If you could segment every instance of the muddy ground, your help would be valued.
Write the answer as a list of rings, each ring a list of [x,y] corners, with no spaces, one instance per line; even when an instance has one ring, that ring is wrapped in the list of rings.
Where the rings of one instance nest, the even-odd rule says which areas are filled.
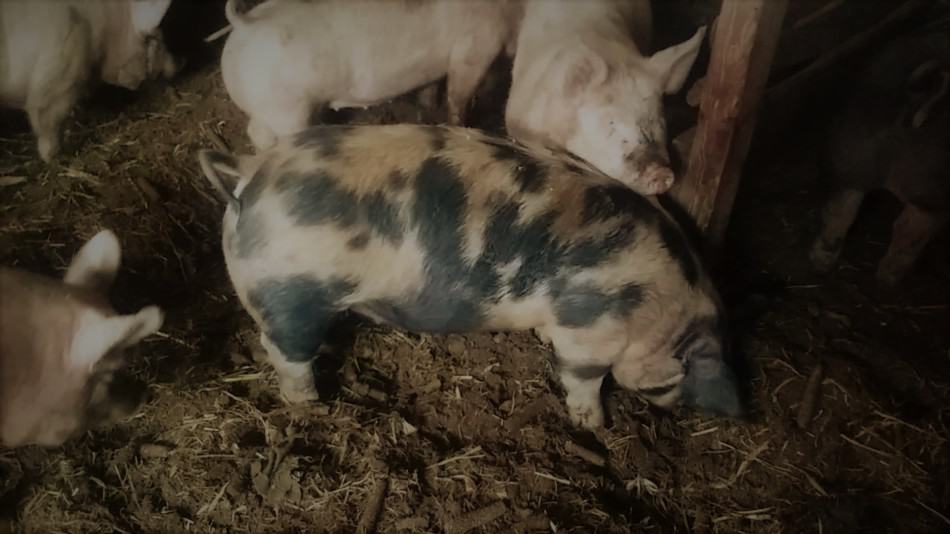
[[[248,150],[242,114],[227,100],[215,62],[221,43],[200,45],[190,34],[190,67],[170,85],[156,84],[136,94],[101,89],[68,123],[66,152],[50,167],[39,161],[24,118],[16,113],[0,114],[0,262],[58,276],[80,244],[102,226],[116,230],[124,248],[124,263],[112,296],[121,312],[156,302],[168,313],[163,331],[129,354],[128,388],[145,388],[150,398],[137,415],[109,429],[92,431],[60,448],[0,450],[0,531],[11,527],[27,532],[355,532],[379,509],[378,532],[659,532],[944,532],[950,529],[950,455],[947,426],[950,415],[950,248],[947,235],[932,245],[911,278],[897,290],[884,291],[873,283],[874,264],[884,251],[897,205],[887,196],[876,197],[861,213],[836,272],[824,277],[812,273],[806,259],[824,193],[814,165],[820,119],[774,141],[757,141],[737,202],[726,252],[716,275],[732,314],[737,349],[748,363],[754,413],[748,424],[652,409],[633,395],[609,387],[610,428],[594,435],[571,428],[548,362],[549,350],[530,334],[418,335],[346,319],[337,330],[340,356],[320,365],[321,403],[291,409],[279,401],[274,374],[257,360],[256,333],[229,286],[219,245],[221,206],[195,165],[194,151],[211,145],[212,131],[238,151]],[[367,122],[441,121],[445,109],[421,110],[412,95],[372,110],[327,118]],[[807,379],[820,362],[824,369],[816,415],[805,430],[796,421]],[[499,128],[504,77],[476,103],[476,126]],[[218,28],[214,16],[201,30]]]

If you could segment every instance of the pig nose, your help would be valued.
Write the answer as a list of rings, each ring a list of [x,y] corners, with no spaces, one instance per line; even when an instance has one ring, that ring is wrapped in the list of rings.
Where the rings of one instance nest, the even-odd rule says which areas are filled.
[[[649,195],[657,195],[667,192],[672,186],[675,179],[673,171],[667,166],[655,163],[647,164],[641,178],[642,188],[643,193]]]

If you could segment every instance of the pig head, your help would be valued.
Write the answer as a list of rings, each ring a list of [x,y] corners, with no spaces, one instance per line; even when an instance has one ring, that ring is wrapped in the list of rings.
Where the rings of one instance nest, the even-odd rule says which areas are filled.
[[[106,22],[102,36],[103,41],[101,48],[102,59],[100,75],[104,82],[133,90],[137,89],[142,82],[162,76],[172,78],[179,68],[179,64],[167,50],[161,33],[158,27],[172,0],[138,0],[123,2],[116,1],[105,3],[103,12]]]
[[[56,446],[82,431],[91,423],[103,424],[132,412],[138,403],[112,396],[109,388],[113,372],[123,364],[121,351],[160,329],[164,316],[158,307],[149,306],[134,314],[118,316],[109,304],[106,294],[114,279],[120,262],[119,242],[111,231],[103,230],[84,245],[72,261],[63,280],[59,281],[19,270],[0,268],[0,446],[12,447],[30,444]]]
[[[676,93],[681,89],[698,54],[706,29],[702,27],[687,41],[660,51],[648,57],[641,54],[629,29],[638,27],[645,32],[644,23],[630,20],[634,15],[643,16],[644,10],[623,10],[624,3],[594,0],[590,6],[602,5],[601,14],[571,21],[571,2],[540,2],[537,7],[527,4],[516,51],[511,92],[506,110],[506,125],[511,136],[524,142],[540,142],[565,149],[587,160],[601,171],[642,194],[655,195],[668,191],[674,180],[666,144],[666,127],[662,103],[663,96]],[[544,11],[565,10],[563,18]],[[543,24],[545,30],[535,31],[531,26]]]

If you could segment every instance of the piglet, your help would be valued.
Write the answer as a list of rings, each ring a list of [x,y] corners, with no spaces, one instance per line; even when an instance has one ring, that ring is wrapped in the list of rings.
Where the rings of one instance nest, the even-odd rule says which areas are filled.
[[[228,271],[240,300],[261,329],[261,341],[278,375],[283,396],[293,403],[317,398],[311,366],[335,317],[347,310],[404,330],[435,333],[532,329],[554,344],[571,421],[593,429],[605,423],[599,390],[607,373],[657,406],[670,407],[682,402],[707,412],[736,416],[743,412],[736,378],[729,366],[724,314],[717,292],[682,230],[654,199],[644,197],[569,155],[529,148],[464,127],[405,125],[312,127],[254,156],[237,157],[223,152],[201,151],[198,159],[207,178],[227,205],[223,225],[223,247]]]
[[[526,0],[515,51],[511,88],[505,114],[506,126],[510,135],[520,141],[542,143],[566,149],[586,160],[603,172],[642,194],[654,195],[666,192],[675,182],[667,149],[666,122],[663,113],[662,96],[680,91],[698,54],[706,29],[701,26],[689,40],[646,57],[641,51],[649,45],[651,34],[651,8],[648,0],[586,0],[582,2],[550,0]]]
[[[110,393],[111,374],[122,364],[122,350],[132,346],[161,327],[163,315],[159,308],[151,305],[132,315],[118,315],[109,304],[106,293],[114,280],[120,261],[120,248],[116,237],[110,230],[103,230],[86,243],[73,259],[62,281],[10,268],[0,268],[0,446],[13,447],[30,444],[57,446],[93,424],[106,424],[131,413],[137,403]]]
[[[950,219],[950,181],[947,177],[950,160],[950,42],[945,35],[904,37],[891,42],[872,57],[868,66],[849,91],[841,111],[834,116],[822,157],[824,175],[835,191],[822,212],[823,226],[811,249],[811,260],[818,270],[828,270],[836,263],[848,230],[856,217],[866,193],[876,189],[887,189],[903,203],[903,209],[893,226],[889,248],[877,268],[876,278],[882,285],[893,285],[905,277],[929,241]]]
[[[171,78],[180,66],[166,49],[158,26],[172,0],[115,0],[103,1],[69,0],[45,1],[10,0],[0,2],[0,105],[25,110],[38,141],[39,155],[47,163],[59,152],[61,124],[92,81],[95,74],[104,82],[134,90],[144,81],[162,75]]]
[[[278,137],[296,133],[308,127],[311,117],[327,107],[334,109],[365,107],[381,103],[446,77],[449,123],[462,124],[468,103],[486,72],[507,43],[514,24],[512,0],[473,0],[459,1],[415,0],[406,2],[381,0],[266,1],[243,14],[239,14],[235,0],[227,1],[226,16],[233,28],[222,51],[222,76],[229,96],[249,117],[247,135],[258,150],[274,145]]]

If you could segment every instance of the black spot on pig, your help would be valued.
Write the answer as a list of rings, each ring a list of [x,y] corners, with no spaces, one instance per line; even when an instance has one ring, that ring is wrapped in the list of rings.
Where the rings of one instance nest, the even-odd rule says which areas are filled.
[[[362,197],[339,187],[337,180],[323,170],[309,175],[302,175],[290,173],[282,175],[276,182],[275,187],[281,194],[289,215],[294,218],[296,224],[310,226],[330,223],[345,228],[357,225],[366,225],[375,233],[397,245],[401,242],[404,229],[398,217],[398,208],[387,199],[384,193],[378,192]]]
[[[350,125],[332,125],[330,126],[314,126],[295,135],[293,139],[293,144],[297,147],[317,150],[320,158],[332,158],[339,155],[341,143],[354,131],[354,127]]]
[[[489,269],[471,269],[462,256],[463,229],[467,206],[467,193],[461,178],[452,166],[438,156],[424,161],[414,181],[415,198],[410,211],[413,226],[418,229],[418,238],[427,258],[424,287],[412,302],[390,303],[392,308],[389,313],[395,324],[413,324],[415,329],[423,330],[435,328],[439,331],[464,330],[467,325],[477,325],[483,321],[483,312],[478,304],[485,295],[493,292],[491,287],[497,286],[498,275]]]
[[[616,218],[651,220],[658,215],[657,210],[648,200],[625,186],[619,185],[597,185],[589,187],[584,194],[584,205],[582,219],[584,225]]]
[[[570,286],[554,296],[555,314],[560,325],[572,328],[588,327],[608,311],[611,303],[609,295],[590,285]]]
[[[315,356],[322,343],[328,327],[337,313],[341,310],[340,301],[354,291],[356,285],[346,280],[338,279],[323,281],[301,275],[282,279],[268,279],[261,282],[249,292],[249,304],[260,313],[266,334],[288,360],[298,362],[308,361]]]
[[[399,170],[395,170],[390,173],[388,180],[389,186],[395,191],[400,191],[406,188],[409,182],[409,178],[406,174]]]
[[[348,227],[356,224],[358,217],[356,206],[357,200],[355,195],[338,187],[336,179],[324,171],[320,171],[307,175],[288,173],[278,177],[275,186],[277,191],[281,194],[289,215],[294,218],[297,225],[311,226],[331,222],[343,227]]]
[[[685,235],[674,223],[664,216],[659,216],[659,226],[660,236],[666,248],[674,260],[678,265],[685,279],[690,286],[695,285],[699,278],[700,268]]]
[[[362,232],[349,240],[346,245],[349,249],[354,250],[360,250],[364,249],[368,246],[370,238],[369,234]]]
[[[622,316],[626,316],[633,312],[643,303],[645,296],[644,289],[642,285],[635,283],[629,283],[619,290],[615,297],[614,303],[616,312]]]
[[[359,201],[359,210],[361,214],[365,214],[365,218],[374,232],[388,240],[393,244],[397,246],[401,243],[404,231],[403,225],[399,218],[399,208],[394,204],[381,192],[376,192]]]
[[[545,172],[535,157],[513,144],[498,140],[486,140],[485,143],[493,147],[493,157],[499,160],[512,162],[514,166],[514,179],[522,192],[537,192],[543,187],[547,179]]]
[[[563,286],[562,282],[556,281],[552,286],[551,295],[554,301],[555,313],[560,325],[573,328],[590,326],[603,315],[608,313],[621,317],[627,316],[643,302],[643,287],[638,284],[629,284],[615,291],[606,291],[588,284]]]

